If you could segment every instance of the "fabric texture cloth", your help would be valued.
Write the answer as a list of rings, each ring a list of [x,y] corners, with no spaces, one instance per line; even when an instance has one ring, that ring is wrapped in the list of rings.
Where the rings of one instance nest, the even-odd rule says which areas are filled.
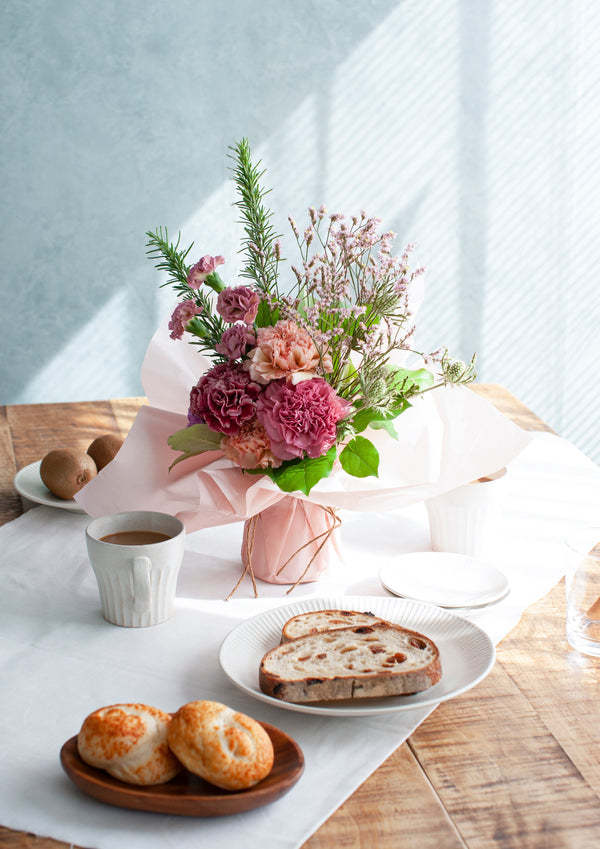
[[[291,712],[254,699],[229,682],[218,662],[221,641],[241,621],[271,607],[310,597],[386,596],[378,577],[379,568],[399,554],[430,549],[428,521],[423,503],[384,513],[342,513],[342,563],[315,583],[299,585],[289,597],[285,587],[258,582],[260,597],[255,600],[250,582],[245,580],[232,600],[224,601],[239,577],[242,522],[200,530],[188,536],[174,615],[168,622],[151,628],[125,629],[111,625],[101,618],[97,586],[86,554],[84,531],[90,517],[39,505],[0,529],[0,703],[2,710],[0,776],[0,824],[95,849],[223,849],[242,844],[247,849],[296,849],[424,721],[429,708],[376,716],[338,718]],[[58,756],[63,743],[78,732],[84,718],[96,708],[118,702],[143,702],[171,712],[194,699],[215,699],[278,727],[294,737],[303,750],[307,764],[302,778],[286,796],[266,807],[235,816],[198,819],[137,812],[104,805],[81,793],[62,771]],[[564,573],[563,539],[572,527],[600,520],[600,469],[562,438],[539,433],[509,466],[507,501],[502,520],[504,545],[494,562],[510,579],[509,595],[494,606],[460,613],[481,626],[497,644],[518,622],[523,611],[552,588]]]

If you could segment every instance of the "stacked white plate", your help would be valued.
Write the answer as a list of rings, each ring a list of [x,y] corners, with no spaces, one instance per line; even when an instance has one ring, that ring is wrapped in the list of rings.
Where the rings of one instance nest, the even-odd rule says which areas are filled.
[[[501,600],[509,592],[509,584],[505,575],[493,565],[466,555],[437,552],[418,552],[403,555],[380,569],[379,576],[384,587],[395,595],[433,604],[447,608],[472,608],[485,606]]]

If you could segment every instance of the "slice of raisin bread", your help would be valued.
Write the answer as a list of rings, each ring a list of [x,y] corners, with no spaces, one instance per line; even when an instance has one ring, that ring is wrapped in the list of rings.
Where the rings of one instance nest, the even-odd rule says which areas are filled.
[[[265,654],[259,667],[259,683],[263,693],[281,700],[299,703],[410,694],[425,690],[439,681],[442,673],[439,650],[432,640],[420,634],[386,622],[375,622],[369,625],[358,625],[300,637],[278,646]]]
[[[386,620],[380,619],[370,612],[360,612],[352,610],[327,609],[311,611],[296,615],[287,621],[282,628],[282,637],[281,642],[287,642],[300,637],[346,627],[361,625],[370,625],[376,622],[382,622]]]

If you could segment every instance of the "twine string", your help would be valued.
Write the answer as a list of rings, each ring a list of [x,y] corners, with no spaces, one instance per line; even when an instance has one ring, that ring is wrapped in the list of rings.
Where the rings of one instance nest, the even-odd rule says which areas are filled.
[[[277,571],[275,575],[279,575],[286,567],[300,552],[320,539],[323,538],[321,542],[315,551],[301,574],[290,588],[285,593],[290,594],[306,575],[310,567],[324,546],[330,539],[334,532],[341,523],[341,521],[333,508],[321,505],[316,505],[321,507],[329,516],[332,520],[331,526],[302,545],[287,559]]]
[[[291,587],[285,593],[290,594],[302,581],[316,558],[326,544],[331,538],[334,532],[341,524],[341,520],[333,508],[322,505],[314,505],[321,508],[332,520],[331,526],[313,537],[294,551],[278,569],[276,573],[277,577],[284,570],[293,559],[309,546],[321,541],[302,572]],[[246,538],[245,545],[246,565],[234,587],[226,598],[227,601],[233,596],[241,584],[246,575],[250,575],[254,591],[254,597],[258,598],[258,593],[252,561],[254,550],[257,525],[261,515],[260,513],[247,520]]]
[[[249,572],[254,590],[254,597],[258,599],[258,592],[252,565],[252,555],[254,548],[256,529],[259,513],[248,520],[248,524],[246,540],[246,565],[234,587],[228,595],[225,600],[229,600],[236,592],[245,577]]]

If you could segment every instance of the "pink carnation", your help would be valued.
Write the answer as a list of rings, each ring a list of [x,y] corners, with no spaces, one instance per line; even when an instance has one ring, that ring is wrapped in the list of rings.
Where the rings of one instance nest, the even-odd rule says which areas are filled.
[[[194,316],[202,313],[202,307],[197,306],[192,300],[187,299],[177,305],[167,326],[171,332],[169,336],[173,339],[181,339],[186,329],[187,325]]]
[[[239,363],[223,363],[215,366],[202,376],[197,385],[191,389],[188,422],[205,422],[212,430],[230,435],[238,432],[242,424],[255,416],[256,408],[256,399],[260,391],[260,386],[251,380],[250,375]]]
[[[252,324],[255,320],[260,302],[258,294],[248,287],[242,285],[235,287],[227,287],[219,293],[216,306],[217,311],[226,322],[233,323],[237,321],[241,321],[247,324]]]
[[[256,342],[256,334],[252,325],[236,323],[223,332],[220,343],[215,345],[216,352],[229,359],[234,360],[244,355],[248,348],[252,347]]]
[[[274,457],[271,451],[271,444],[263,425],[255,418],[243,424],[237,434],[224,437],[221,441],[221,448],[228,459],[245,469],[249,469],[273,467],[278,467],[282,461]]]
[[[311,379],[319,367],[325,372],[332,371],[332,361],[329,353],[325,351],[320,354],[308,333],[294,322],[285,320],[277,322],[275,326],[262,327],[257,330],[257,346],[249,354],[249,368],[252,378],[262,384],[283,378],[295,383]]]
[[[187,280],[188,285],[193,289],[198,289],[210,274],[215,271],[218,266],[225,263],[224,257],[220,255],[213,257],[209,255],[205,255],[191,267],[188,273]]]
[[[283,460],[288,460],[303,457],[305,453],[309,458],[316,458],[325,453],[336,441],[336,423],[349,412],[351,405],[337,395],[332,387],[321,377],[296,384],[280,381],[270,383],[257,400],[257,415],[271,441],[271,449],[274,455]]]

